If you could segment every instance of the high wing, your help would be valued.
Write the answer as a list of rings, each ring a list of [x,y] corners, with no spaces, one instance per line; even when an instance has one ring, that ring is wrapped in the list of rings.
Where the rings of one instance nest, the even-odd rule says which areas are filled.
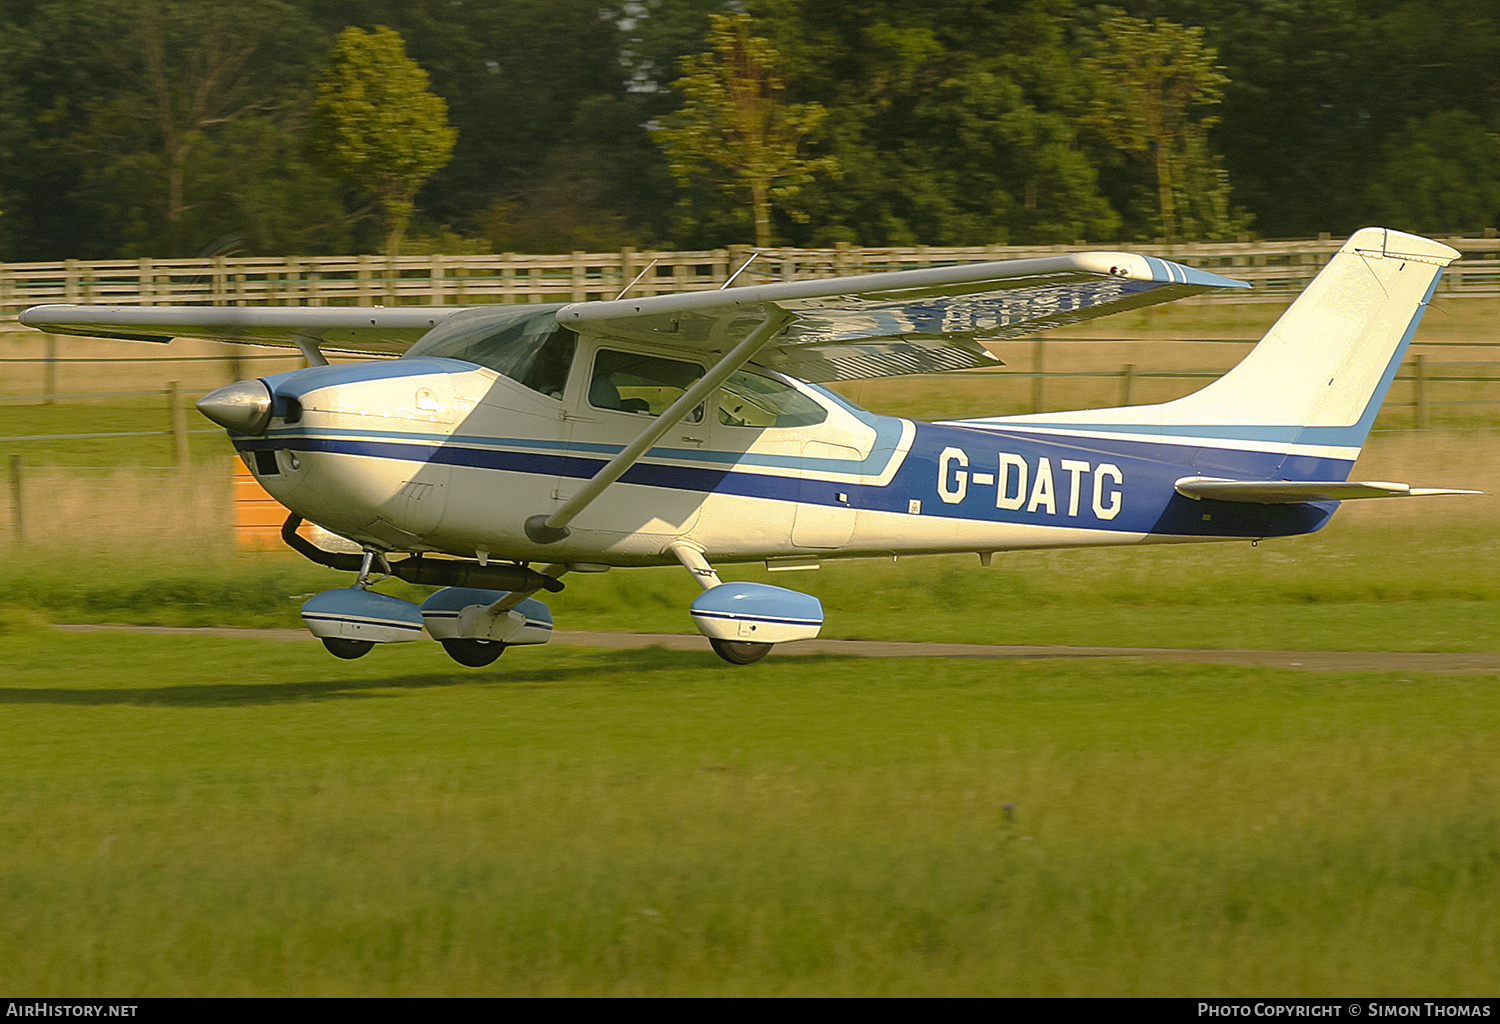
[[[1222,288],[1249,288],[1247,284],[1164,260],[1119,252],[1100,252],[892,272],[567,305],[556,313],[560,323],[581,332],[721,355],[770,317],[791,317],[790,322],[752,358],[756,362],[811,382],[825,382],[998,365],[983,344]],[[442,320],[469,307],[109,306],[55,304],[34,307],[21,314],[23,324],[51,333],[162,342],[184,337],[373,355],[397,355]]]
[[[557,320],[578,332],[721,354],[772,316],[789,316],[791,321],[752,358],[754,362],[811,382],[827,382],[998,365],[998,361],[981,343],[1006,339],[1221,288],[1249,288],[1246,283],[1159,259],[1120,252],[1098,252],[732,288],[723,290],[571,304],[558,311]]]
[[[104,306],[55,304],[33,307],[20,314],[22,324],[50,333],[161,342],[181,337],[303,348],[308,344],[331,351],[372,355],[398,355],[430,328],[465,307],[390,307],[142,306]]]

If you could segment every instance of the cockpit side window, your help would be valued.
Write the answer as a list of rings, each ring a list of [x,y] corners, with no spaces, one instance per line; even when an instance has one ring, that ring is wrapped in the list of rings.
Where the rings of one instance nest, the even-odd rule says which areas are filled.
[[[487,310],[456,316],[446,324],[436,328],[409,349],[405,356],[452,358],[487,367],[533,390],[553,398],[561,398],[576,351],[578,338],[575,332],[558,324],[554,314],[554,306],[543,312],[524,310],[498,312]]]
[[[704,374],[703,367],[698,364],[601,348],[596,356],[588,394],[589,404],[595,407],[656,416],[663,412]],[[701,422],[704,408],[700,406],[686,417],[685,422]]]

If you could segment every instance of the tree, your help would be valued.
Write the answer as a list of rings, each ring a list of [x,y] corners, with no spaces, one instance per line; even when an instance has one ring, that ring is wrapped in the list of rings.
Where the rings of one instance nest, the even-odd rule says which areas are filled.
[[[796,199],[809,221],[790,228],[800,244],[913,245],[1052,244],[1115,238],[1122,221],[1100,189],[1099,160],[1112,155],[1094,132],[1079,129],[1089,98],[1080,64],[1082,42],[1094,24],[1093,7],[1068,0],[1028,0],[1009,4],[975,3],[971,0],[862,0],[857,4],[812,3],[807,0],[758,0],[752,6],[761,27],[785,56],[792,99],[822,101],[830,112],[820,127],[827,151],[837,158],[841,177],[815,179]]]
[[[0,162],[0,191],[27,198],[8,234],[8,253],[31,259],[87,256],[192,255],[217,238],[245,231],[230,183],[216,176],[228,165],[227,138],[254,121],[288,122],[324,43],[295,3],[278,0],[96,0],[88,5],[55,0],[29,5],[0,26],[0,55],[10,80],[0,92],[0,149],[10,140],[19,143],[25,158]],[[300,214],[296,204],[281,202],[287,218]],[[287,181],[283,175],[265,185],[275,189]],[[321,181],[325,195],[334,195],[332,183]]]
[[[1200,115],[1196,108],[1219,103],[1228,80],[1216,64],[1217,50],[1202,44],[1203,28],[1179,25],[1159,17],[1153,22],[1121,15],[1102,25],[1103,41],[1098,53],[1085,61],[1085,67],[1096,79],[1096,93],[1087,119],[1114,146],[1154,169],[1162,236],[1172,242],[1179,233],[1178,196],[1193,180],[1221,181],[1202,166],[1209,157],[1203,135],[1216,119]],[[1201,197],[1190,191],[1187,198],[1212,208],[1217,197]]]
[[[685,182],[700,176],[712,176],[726,192],[748,193],[757,247],[771,246],[771,208],[773,200],[784,200],[795,194],[818,173],[835,171],[838,165],[831,157],[805,158],[798,154],[826,116],[826,110],[818,103],[787,104],[780,56],[766,39],[752,35],[749,15],[713,15],[707,41],[712,51],[681,60],[683,75],[673,85],[687,97],[682,110],[667,119],[660,133],[674,177]]]
[[[621,58],[628,7],[645,6],[640,0],[486,0],[480,3],[445,0],[317,0],[318,16],[332,36],[352,24],[368,30],[383,24],[401,33],[408,54],[430,75],[431,90],[445,100],[450,124],[460,132],[450,161],[426,183],[416,198],[421,212],[411,231],[429,230],[443,224],[470,236],[481,231],[496,200],[525,201],[523,194],[548,189],[545,177],[551,167],[584,151],[601,154],[609,203],[631,219],[645,202],[657,216],[675,197],[662,153],[641,126],[676,106],[668,80],[654,94],[627,88],[627,78],[634,73]],[[615,104],[606,119],[586,115],[583,108],[605,102]],[[646,198],[639,194],[642,161],[650,165],[651,191]],[[703,35],[701,26],[681,52],[697,52]]]
[[[373,198],[383,209],[388,230],[386,249],[394,257],[413,213],[416,192],[451,156],[458,133],[448,123],[446,102],[428,90],[428,74],[407,56],[399,33],[380,25],[370,34],[352,26],[338,36],[326,72],[320,77],[309,133],[309,152],[327,168]]]
[[[1464,111],[1439,111],[1426,118],[1414,118],[1388,140],[1386,156],[1369,190],[1370,203],[1369,220],[1410,231],[1438,235],[1477,233],[1500,224],[1500,139],[1476,117]]]

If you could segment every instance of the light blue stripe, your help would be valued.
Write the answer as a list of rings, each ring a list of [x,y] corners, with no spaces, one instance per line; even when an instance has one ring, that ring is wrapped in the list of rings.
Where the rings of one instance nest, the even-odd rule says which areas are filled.
[[[1361,425],[1316,427],[1297,425],[1235,425],[1207,424],[1178,426],[1096,423],[1080,424],[998,419],[953,421],[945,425],[1001,431],[1023,427],[1026,436],[1044,436],[1048,431],[1065,436],[1100,436],[1104,434],[1123,434],[1146,439],[1160,438],[1163,443],[1178,443],[1178,439],[1229,440],[1319,444],[1331,446],[1358,447],[1368,429],[1361,430]]]
[[[697,610],[692,610],[691,614],[696,617],[734,621],[757,622],[772,624],[810,625],[822,625],[822,619],[806,619],[775,617],[747,614],[737,614]]]
[[[664,447],[650,449],[644,457],[704,464],[705,468],[728,466],[749,466],[796,471],[807,471],[876,477],[885,473],[897,455],[896,444],[901,432],[902,420],[865,413],[877,434],[869,456],[862,459],[842,459]],[[266,438],[337,438],[359,440],[386,440],[439,446],[572,455],[614,457],[625,446],[600,443],[555,441],[543,439],[457,434],[452,435],[412,431],[290,427],[267,431]],[[803,434],[808,439],[818,439],[814,431]]]

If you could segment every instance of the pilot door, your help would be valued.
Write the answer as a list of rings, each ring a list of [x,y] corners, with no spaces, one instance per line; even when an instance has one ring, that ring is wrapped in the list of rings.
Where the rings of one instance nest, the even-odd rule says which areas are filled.
[[[589,355],[586,371],[565,420],[565,454],[554,494],[554,509],[567,500],[600,468],[649,426],[652,418],[661,414],[704,372],[701,364],[602,347]],[[710,444],[710,428],[701,406],[665,435],[650,452],[572,522],[571,529],[645,539],[654,548],[689,531],[696,522],[704,495],[702,467],[695,463]]]

